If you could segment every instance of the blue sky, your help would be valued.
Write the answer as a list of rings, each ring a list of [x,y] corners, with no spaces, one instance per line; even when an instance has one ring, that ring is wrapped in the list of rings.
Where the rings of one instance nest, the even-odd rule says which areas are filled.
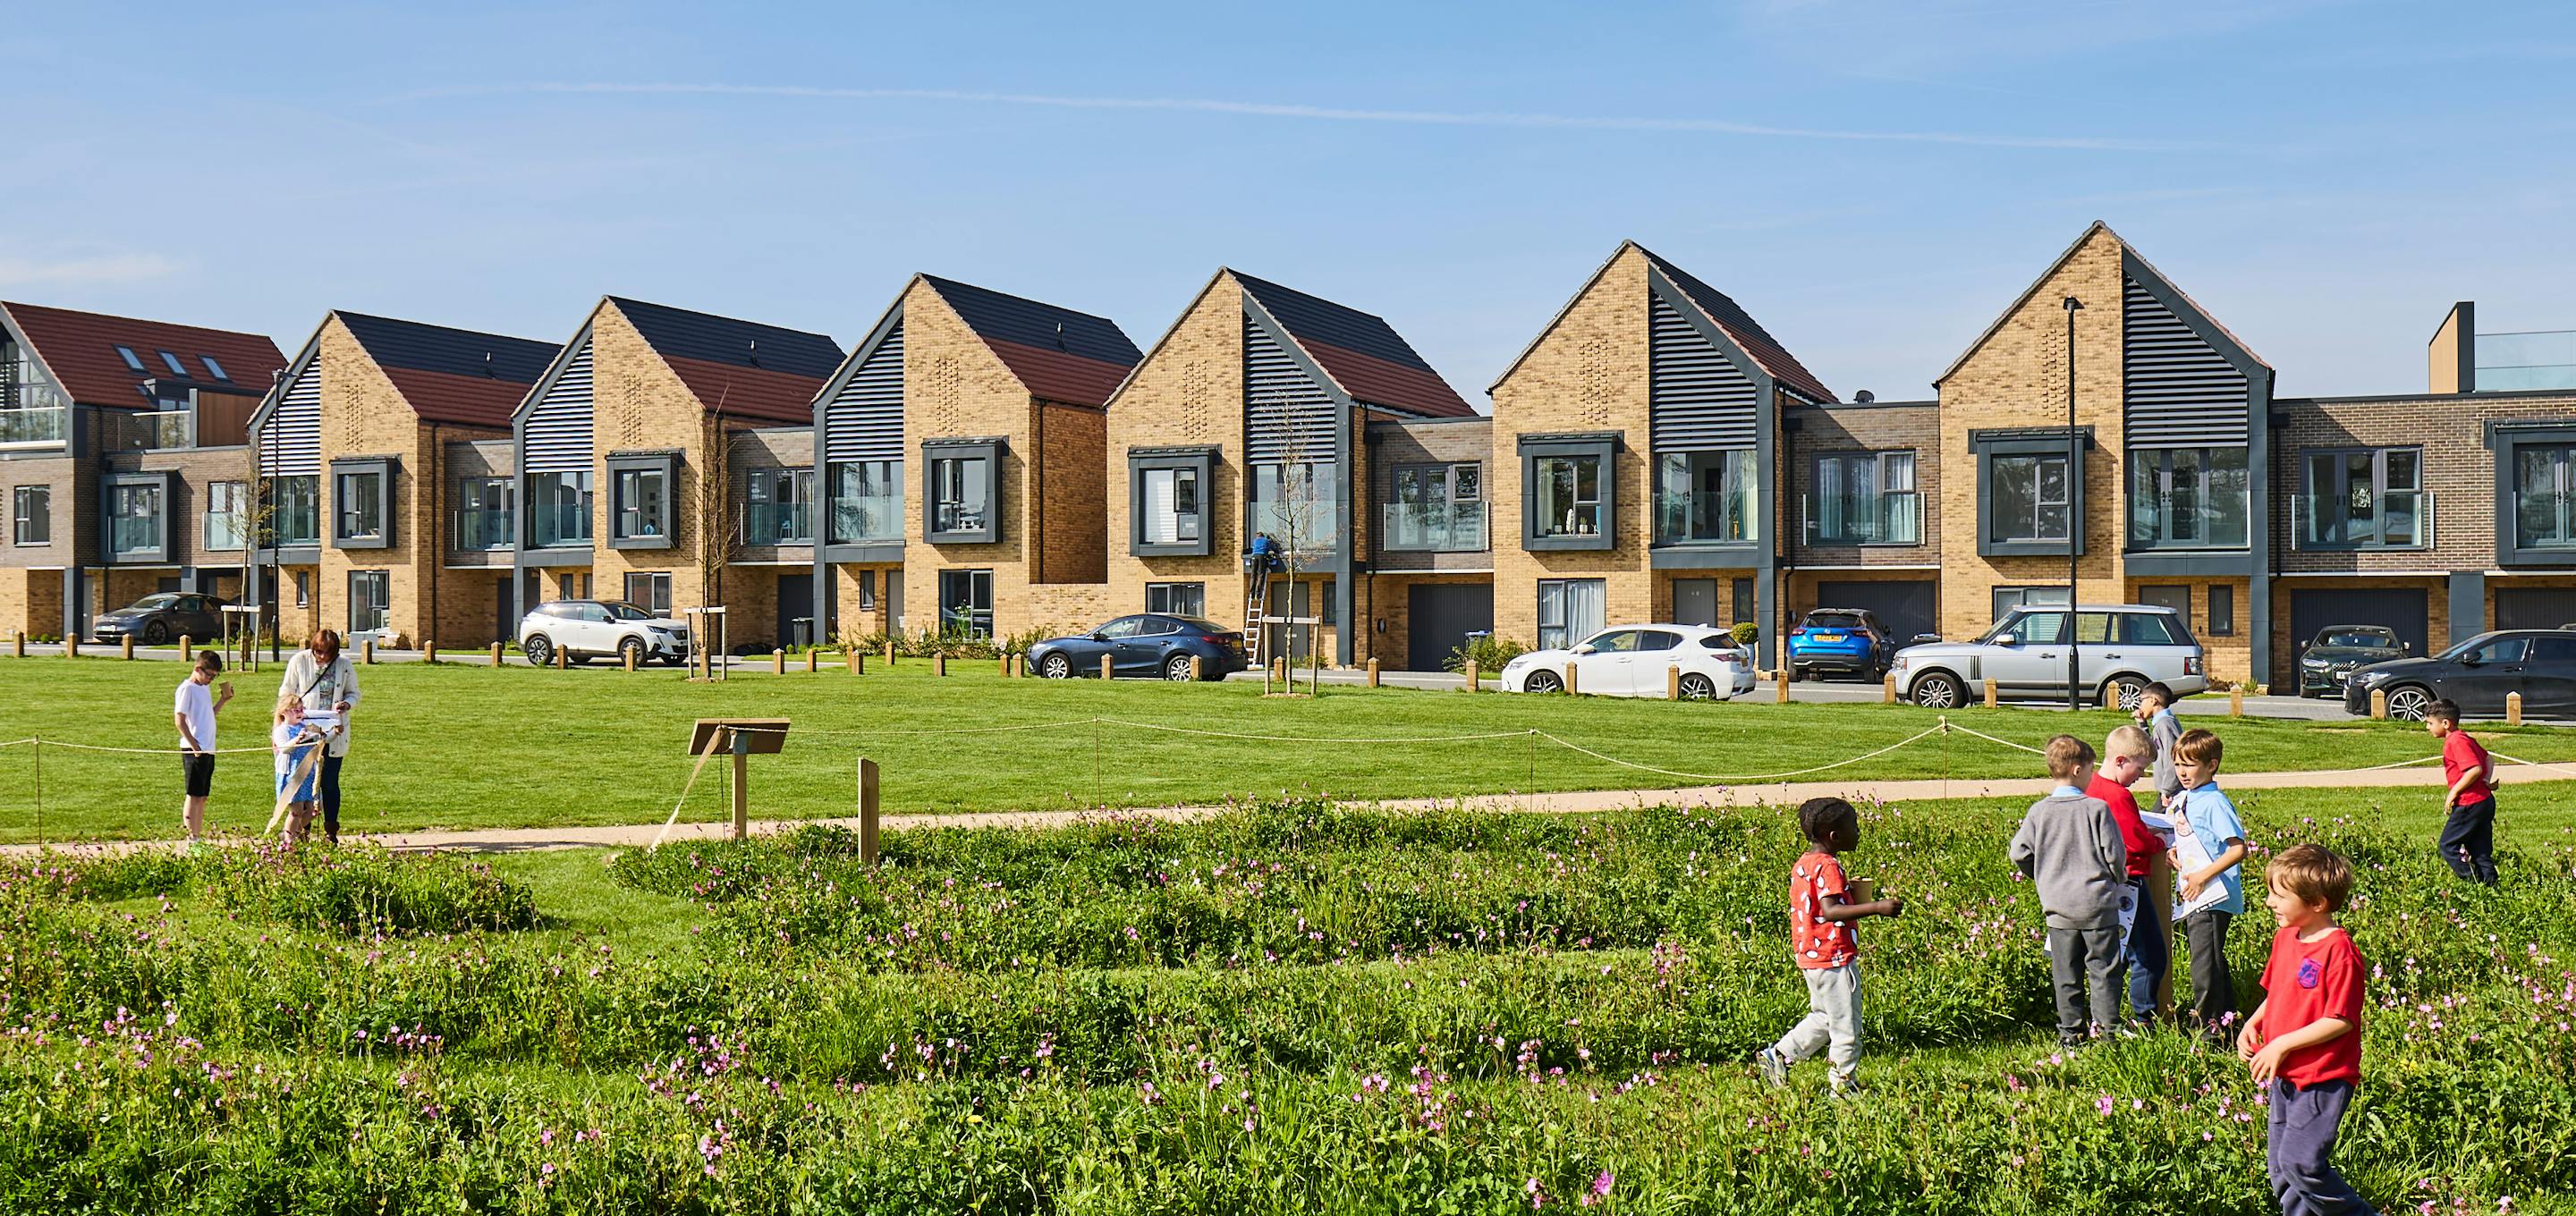
[[[1921,398],[1936,374],[2092,219],[2105,219],[2279,369],[2281,393],[2419,391],[2425,340],[2453,299],[2477,299],[2485,330],[2576,327],[2576,6],[2276,0],[2022,3],[2016,0],[1756,0],[1701,4],[878,5],[58,5],[21,9],[0,33],[0,94],[19,170],[0,196],[0,295],[271,333],[290,350],[332,306],[560,341],[604,291],[858,338],[911,271],[926,270],[1110,316],[1149,345],[1221,263],[1383,314],[1472,401],[1621,238],[1634,238],[1734,295],[1839,393]]]

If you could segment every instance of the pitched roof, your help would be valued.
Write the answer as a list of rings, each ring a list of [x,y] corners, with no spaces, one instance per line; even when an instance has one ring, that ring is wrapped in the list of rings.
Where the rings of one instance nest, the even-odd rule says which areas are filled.
[[[1091,406],[1103,406],[1123,378],[1142,358],[1141,352],[1116,324],[1109,319],[934,276],[920,276],[996,354],[1033,395],[1049,400]]]
[[[1473,416],[1476,412],[1383,318],[1244,274],[1232,272],[1243,288],[1355,402],[1431,416]]]
[[[2021,309],[2038,290],[2097,233],[2105,234],[2118,245],[2124,256],[2123,270],[2132,262],[2144,270],[2254,362],[2267,370],[2272,368],[2231,332],[2140,255],[2133,246],[2101,220],[2095,220],[2002,311],[1933,383],[1937,386],[1954,374]]]
[[[514,411],[560,350],[556,344],[336,310],[335,315],[394,384],[417,414],[430,421],[507,430]]]
[[[843,351],[827,336],[616,297],[607,297],[708,409],[759,419],[790,423],[811,421],[814,397],[842,360]]]
[[[1778,342],[1733,299],[1641,246],[1638,251],[1716,324],[1752,360],[1782,386],[1815,402],[1835,401],[1834,394]]]
[[[274,373],[288,361],[267,336],[18,303],[0,303],[0,308],[74,402],[135,409],[151,403],[140,387],[145,380],[181,380],[196,386],[255,395],[266,393]],[[135,372],[117,351],[119,345],[133,350],[146,369]],[[162,358],[164,352],[178,359],[183,370],[175,376]],[[204,360],[211,355],[225,374],[219,378]]]

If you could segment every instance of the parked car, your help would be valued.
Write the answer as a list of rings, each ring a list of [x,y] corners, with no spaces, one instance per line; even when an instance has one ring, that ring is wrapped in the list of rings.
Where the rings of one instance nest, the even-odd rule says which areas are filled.
[[[221,610],[227,601],[209,594],[182,592],[165,592],[148,595],[127,607],[94,617],[90,633],[97,641],[108,642],[131,636],[145,645],[161,645],[183,635],[198,641],[212,641],[221,637],[224,631]]]
[[[1027,669],[1042,677],[1059,679],[1099,675],[1103,655],[1110,656],[1114,674],[1184,681],[1193,679],[1193,659],[1205,679],[1215,680],[1248,667],[1243,633],[1202,618],[1149,613],[1120,617],[1104,623],[1088,634],[1049,639],[1032,645],[1026,655]]]
[[[552,665],[556,649],[562,649],[568,662],[585,662],[592,658],[631,653],[639,664],[656,658],[673,667],[685,662],[690,652],[688,625],[678,619],[656,616],[629,603],[615,600],[565,600],[543,603],[523,617],[518,630],[519,645],[531,663],[541,666]]]
[[[2342,694],[2352,672],[2357,668],[2407,657],[2410,646],[2398,639],[2393,629],[2380,626],[2338,625],[2323,629],[2300,654],[2298,664],[2298,690],[2301,697],[2319,697]]]
[[[1527,652],[1506,662],[1500,677],[1504,691],[1547,693],[1565,691],[1565,671],[1570,663],[1575,671],[1575,690],[1579,693],[1660,698],[1666,695],[1670,668],[1680,667],[1680,695],[1691,700],[1725,700],[1749,691],[1755,686],[1751,656],[1725,628],[1659,623],[1605,628],[1571,647]]]
[[[2013,610],[1974,642],[1919,644],[1898,651],[1892,667],[1901,697],[1926,707],[1955,708],[1970,702],[1988,679],[1995,682],[1999,698],[2063,698],[2067,693],[2070,651],[2067,608],[2062,605],[2036,605]],[[2133,605],[2082,605],[2074,611],[2078,687],[2097,703],[2132,709],[2147,683],[2162,681],[2181,697],[2208,689],[2205,654],[2180,614],[2168,607]]]
[[[2367,715],[2373,690],[2386,690],[2389,717],[2419,721],[2430,702],[2438,698],[2453,699],[2467,716],[2502,717],[2507,692],[2521,692],[2525,714],[2551,718],[2576,718],[2576,633],[2557,629],[2491,631],[2470,638],[2434,656],[2401,659],[2362,667],[2352,672],[2344,693],[2345,710],[2356,715]]]
[[[1854,674],[1872,682],[1884,677],[1899,647],[1894,637],[1869,610],[1820,608],[1809,611],[1789,634],[1788,674],[1793,681],[1804,679],[1814,672],[1833,671]]]

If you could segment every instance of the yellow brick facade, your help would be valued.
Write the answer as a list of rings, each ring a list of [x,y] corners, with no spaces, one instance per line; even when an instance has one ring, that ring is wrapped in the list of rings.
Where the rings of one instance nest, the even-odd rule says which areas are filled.
[[[1216,621],[1233,625],[1246,619],[1246,585],[1240,558],[1248,542],[1243,530],[1244,482],[1242,288],[1230,273],[1220,273],[1192,303],[1109,404],[1105,447],[1107,606],[1116,612],[1143,612],[1149,582],[1203,582],[1206,614]],[[1203,528],[1210,542],[1208,556],[1137,556],[1131,553],[1133,486],[1127,462],[1133,448],[1212,446],[1218,450],[1209,485],[1203,489]]]

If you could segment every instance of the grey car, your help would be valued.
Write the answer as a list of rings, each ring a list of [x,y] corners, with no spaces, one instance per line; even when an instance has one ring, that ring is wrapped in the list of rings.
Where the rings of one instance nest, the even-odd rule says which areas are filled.
[[[93,638],[104,643],[130,636],[144,645],[162,645],[182,636],[211,643],[224,633],[221,611],[225,601],[214,595],[189,592],[163,592],[149,595],[124,608],[94,617],[91,629]]]
[[[2180,697],[2207,690],[2206,655],[2181,615],[2171,608],[2139,605],[2083,605],[2076,608],[2071,646],[2067,608],[2062,605],[2033,605],[2015,609],[1974,641],[1921,643],[1898,651],[1891,668],[1901,697],[1929,708],[1956,708],[1981,697],[1984,682],[1993,681],[2000,699],[2063,699],[2069,687],[2070,654],[2075,655],[2077,687],[2091,703],[2132,708],[2148,683],[2162,681]]]

